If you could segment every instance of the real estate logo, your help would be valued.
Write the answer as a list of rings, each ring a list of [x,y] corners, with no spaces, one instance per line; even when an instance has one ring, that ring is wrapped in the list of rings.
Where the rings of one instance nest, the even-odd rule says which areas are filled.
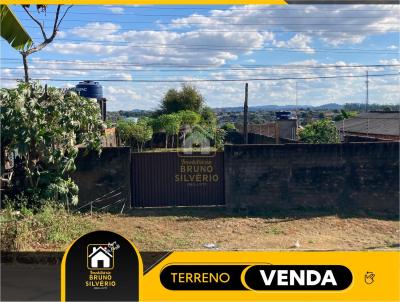
[[[110,287],[114,287],[118,284],[114,279],[112,273],[113,268],[114,270],[115,256],[115,250],[119,249],[120,246],[114,241],[113,243],[101,244],[91,244],[87,245],[87,267],[89,270],[89,274],[85,283],[85,287],[91,287],[96,290],[97,289],[107,289]]]
[[[183,142],[182,145],[182,149],[178,151],[178,155],[184,157],[207,157],[214,156],[215,154],[216,134],[214,130],[206,129],[200,126],[201,125],[197,125],[191,129],[191,132],[186,135],[185,132],[182,138]]]
[[[101,270],[103,269],[110,270],[114,268],[114,261],[115,257],[114,252],[114,248],[110,247],[110,244],[89,244],[87,247],[87,265],[88,269],[93,270]]]
[[[67,250],[63,258],[61,274],[61,301],[138,301],[139,283],[139,279],[142,274],[142,265],[139,253],[130,241],[118,234],[107,231],[95,231],[81,237],[72,244]]]

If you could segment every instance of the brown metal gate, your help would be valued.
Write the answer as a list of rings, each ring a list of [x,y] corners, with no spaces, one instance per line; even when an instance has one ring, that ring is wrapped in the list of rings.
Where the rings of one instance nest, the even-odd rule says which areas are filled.
[[[132,207],[189,206],[212,205],[224,205],[224,157],[223,152],[218,152],[212,155],[207,156],[196,153],[189,156],[174,152],[147,152],[143,153],[132,153],[132,177],[131,181],[132,185]]]

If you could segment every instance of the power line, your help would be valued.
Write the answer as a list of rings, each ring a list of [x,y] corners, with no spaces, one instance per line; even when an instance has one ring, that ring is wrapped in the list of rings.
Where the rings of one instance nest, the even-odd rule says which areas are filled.
[[[78,70],[70,69],[34,68],[28,68],[34,76],[48,76],[48,73],[41,72],[37,72],[33,73],[33,71],[46,70],[51,70],[56,72],[69,71],[88,71],[92,73],[91,75],[87,74],[84,75],[94,76],[95,72],[100,72],[105,71],[100,69],[84,69]],[[134,78],[161,78],[166,77],[189,76],[184,73],[189,71],[184,70],[178,71],[182,74],[173,73],[175,74],[164,74],[166,73],[159,74],[158,71],[156,70],[147,70],[153,72],[157,72],[152,74],[147,73],[143,74],[135,73]],[[283,76],[288,77],[293,76],[304,75],[304,71],[299,70],[293,71],[288,70],[288,72],[282,73],[274,73],[274,71],[260,71],[262,72],[256,70],[256,75],[266,77],[279,77]],[[124,72],[135,72],[130,70],[120,70],[106,69],[109,71],[114,71],[111,73],[107,73],[107,77],[113,76],[117,76]],[[15,70],[22,73],[23,68],[1,68],[1,70]],[[227,71],[222,70],[217,73],[220,75],[233,75]],[[353,74],[353,72],[346,72],[340,71],[339,75],[344,75]],[[83,74],[72,74],[64,73],[63,76],[78,76]],[[333,74],[338,74],[333,70],[332,70]],[[15,73],[14,76],[19,76],[19,74]],[[253,72],[255,70],[247,70]],[[324,74],[329,74],[328,72]],[[249,76],[251,74],[246,74]],[[101,74],[98,76],[102,76]]]
[[[381,30],[373,29],[362,29],[354,28],[351,30],[329,30],[319,29],[297,30],[205,30],[201,30],[202,33],[206,32],[211,33],[273,33],[289,33],[308,32],[306,33],[315,32],[322,33],[326,32],[333,33],[357,33],[362,32],[375,33],[379,33],[396,32],[399,30],[391,29],[389,30],[385,29]],[[116,30],[137,31],[142,33],[145,32],[168,32],[175,33],[181,30],[186,30],[188,29],[178,28],[173,29],[174,31],[163,29],[148,29],[144,30],[135,28],[121,28],[117,29],[114,27],[102,27],[101,30]],[[72,29],[94,29],[99,30],[99,28],[89,27],[85,26],[69,27],[64,27],[61,23],[60,29],[65,29],[69,30]],[[38,29],[38,26],[24,26],[24,28]],[[339,24],[335,26],[340,26]]]
[[[346,78],[364,78],[366,75],[349,75],[343,76],[337,75],[339,76],[327,76],[305,77],[292,77],[270,78],[263,78],[223,79],[204,79],[182,80],[144,80],[122,79],[92,79],[93,81],[112,82],[126,82],[149,83],[185,83],[208,82],[235,82],[258,81],[271,81],[294,80],[312,80],[323,79]],[[49,81],[64,82],[77,81],[81,81],[81,79],[61,79],[37,78],[33,78],[30,80]],[[369,77],[399,76],[399,73],[390,74],[379,74],[369,75]],[[1,80],[21,80],[17,78],[3,78],[2,76]]]
[[[225,66],[225,67],[207,64],[184,64],[162,63],[118,63],[107,61],[101,61],[97,62],[91,61],[83,61],[61,60],[32,60],[31,63],[50,64],[66,64],[89,65],[97,65],[124,66],[147,67],[165,67],[200,68],[204,67],[208,69],[213,68],[217,70],[221,69],[225,69],[240,70],[251,68],[263,68],[286,69],[317,69],[340,68],[363,68],[396,67],[400,66],[400,64],[370,64],[366,65],[362,64],[348,65],[339,65],[335,64],[327,65],[312,65],[290,64],[284,65],[254,64],[232,65]],[[15,61],[19,62],[22,60],[18,58],[0,58],[0,60],[5,61]],[[133,69],[133,71],[138,71],[138,69]],[[72,69],[76,71],[76,68]]]
[[[78,43],[82,42],[86,45],[116,46],[120,44],[127,45],[131,48],[155,48],[188,49],[192,49],[197,50],[201,49],[208,50],[227,50],[233,49],[257,51],[273,50],[292,51],[305,51],[326,52],[366,52],[377,53],[394,54],[398,54],[398,52],[392,51],[388,51],[388,49],[378,49],[356,48],[335,48],[331,49],[323,48],[316,48],[286,47],[269,46],[249,48],[249,47],[230,45],[217,45],[195,44],[169,43],[154,43],[138,44],[130,45],[136,42],[132,41],[115,41],[105,40],[93,41],[69,39],[56,39],[55,42],[61,41],[64,42]],[[177,47],[182,46],[184,47]]]
[[[169,49],[191,50],[202,51],[225,51],[238,50],[258,52],[270,51],[279,52],[299,52],[318,53],[322,52],[337,53],[354,53],[377,54],[389,54],[398,55],[398,52],[387,51],[361,50],[335,50],[337,49],[330,50],[326,49],[306,48],[286,48],[274,47],[256,48],[236,47],[236,48],[228,46],[225,48],[201,47],[181,47],[171,46],[173,47],[165,46],[149,46],[129,45],[119,47],[123,48],[122,47],[139,49],[146,48],[154,49],[155,48],[159,49],[159,48],[168,50]],[[114,45],[106,45],[91,43],[85,43],[85,45],[97,45],[106,47],[109,46],[116,46]],[[160,56],[163,54],[158,54],[156,55]],[[79,43],[75,45],[80,45]]]
[[[141,5],[136,7],[128,6],[123,6],[123,8],[129,11],[133,10],[147,9],[152,10],[196,10],[219,11],[282,11],[298,11],[298,8],[292,8],[297,5],[291,5],[291,7],[280,7],[263,5],[258,5],[256,6],[243,8],[233,7],[229,5],[223,5],[229,7],[209,9],[209,7],[201,6],[188,6],[190,5],[182,6],[171,5],[167,6],[151,6]],[[392,12],[394,9],[376,9],[370,8],[348,9],[332,8],[328,6],[318,8],[318,11],[342,12],[346,11],[354,11],[358,12],[362,11],[375,12]],[[79,7],[85,7],[93,9],[93,6],[89,5],[79,5]],[[114,5],[114,7],[120,7],[122,6]],[[46,13],[55,13],[50,11]],[[300,5],[300,7],[304,7],[304,5]],[[393,5],[390,6],[393,7]]]
[[[115,24],[143,24],[166,25],[181,25],[185,26],[198,25],[208,25],[217,26],[221,25],[228,26],[292,26],[290,25],[299,26],[351,26],[364,25],[368,25],[371,23],[353,23],[349,24],[343,23],[225,23],[215,23],[211,24],[207,22],[166,22],[144,21],[124,21],[106,20],[102,20],[102,22],[111,22]],[[75,19],[67,19],[62,22],[91,22],[92,20]],[[378,22],[378,24],[383,25],[398,25],[398,23]],[[22,18],[19,20],[26,21],[33,21],[27,18]],[[309,18],[303,17],[305,19]],[[92,21],[95,22],[96,20]]]
[[[113,71],[117,72],[122,71],[128,71],[141,73],[144,72],[169,72],[173,71],[186,72],[200,71],[198,72],[209,71],[228,71],[232,70],[239,71],[249,71],[270,69],[279,70],[288,70],[310,69],[330,69],[353,68],[379,68],[396,67],[400,67],[400,64],[396,64],[384,65],[376,64],[378,65],[366,65],[344,66],[340,65],[330,66],[305,66],[297,68],[297,67],[284,66],[280,67],[258,67],[242,68],[238,67],[226,68],[222,67],[218,68],[202,69],[162,69],[158,70],[152,69],[135,69],[123,68],[119,69],[113,68],[64,68],[34,67],[30,67],[30,70],[46,70],[69,71]],[[23,67],[2,66],[0,69],[4,70],[8,69],[13,70],[24,70]],[[302,70],[299,72],[303,72]]]
[[[229,15],[198,15],[190,14],[192,15],[184,14],[152,14],[130,13],[125,12],[120,14],[112,13],[108,13],[82,12],[68,12],[67,18],[70,15],[85,15],[108,16],[112,16],[116,17],[121,16],[127,16],[150,17],[167,17],[200,18],[204,18],[204,17],[213,19],[214,18],[218,19],[221,18],[225,19],[241,17],[247,17],[249,16],[244,14],[240,15],[239,14]],[[331,18],[336,19],[373,19],[378,16],[359,16],[355,15],[345,16],[329,16],[331,15],[323,16],[311,16],[307,15],[303,16],[289,16],[285,15],[279,16],[272,16],[267,14],[265,15],[252,16],[252,19],[261,19],[265,18],[280,19],[304,18],[319,19]],[[25,13],[25,11],[18,10],[14,10],[14,12]],[[50,12],[50,14],[55,14],[55,12]],[[285,13],[284,9],[281,11]]]
[[[258,64],[228,65],[224,67],[220,67],[216,65],[204,64],[184,64],[162,63],[137,63],[133,62],[129,63],[118,63],[107,61],[84,61],[62,60],[32,60],[31,63],[50,64],[62,64],[93,65],[97,65],[124,66],[147,67],[177,67],[188,68],[195,67],[200,68],[204,67],[208,68],[221,69],[234,69],[240,70],[250,68],[263,68],[286,69],[303,69],[305,68],[310,69],[343,68],[354,68],[395,67],[400,66],[400,64],[372,64],[364,65],[366,64],[343,65],[332,64],[328,65],[315,65],[289,64],[285,65],[273,64]],[[19,62],[22,60],[19,58],[0,58],[0,60],[5,61],[15,61]],[[138,71],[135,68],[134,71]]]

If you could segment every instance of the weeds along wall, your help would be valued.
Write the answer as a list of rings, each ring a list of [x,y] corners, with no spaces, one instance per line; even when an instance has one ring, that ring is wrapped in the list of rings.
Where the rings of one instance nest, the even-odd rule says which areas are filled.
[[[261,211],[296,209],[302,208],[309,209],[335,209],[341,212],[369,212],[393,215],[399,215],[399,144],[395,142],[378,143],[318,144],[259,145],[225,145],[224,163],[225,167],[225,201],[228,208]]]

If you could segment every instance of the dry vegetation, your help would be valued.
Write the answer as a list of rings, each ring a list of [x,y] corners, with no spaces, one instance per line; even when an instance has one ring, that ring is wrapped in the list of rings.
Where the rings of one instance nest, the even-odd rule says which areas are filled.
[[[293,213],[284,215],[278,214],[261,217],[248,217],[241,215],[226,215],[223,209],[213,208],[209,209],[202,208],[198,209],[180,209],[134,210],[124,215],[100,214],[92,215],[76,215],[68,221],[68,225],[77,224],[68,233],[64,234],[67,222],[61,223],[62,227],[50,228],[51,233],[38,235],[23,237],[18,241],[23,250],[63,250],[67,245],[68,239],[95,229],[110,230],[121,234],[134,242],[141,251],[155,251],[183,249],[205,249],[209,248],[225,250],[260,249],[266,250],[273,249],[339,250],[386,249],[399,248],[400,225],[397,220],[390,219],[359,217],[340,217],[331,214],[315,213],[306,217]],[[54,226],[60,224],[60,216],[57,221],[53,221]],[[4,235],[4,223],[1,230]]]

